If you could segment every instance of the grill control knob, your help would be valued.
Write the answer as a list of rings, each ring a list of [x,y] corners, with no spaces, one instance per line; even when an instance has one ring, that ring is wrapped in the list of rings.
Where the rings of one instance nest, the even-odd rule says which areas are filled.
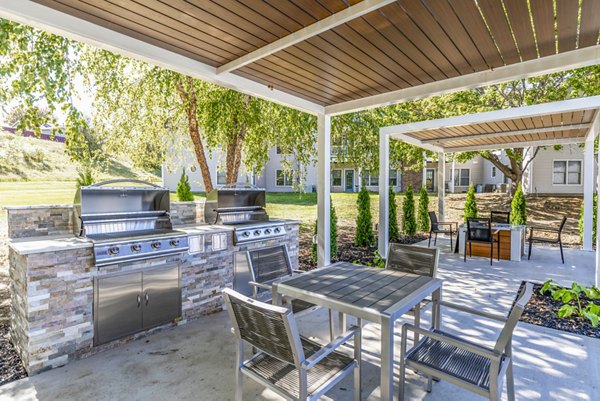
[[[271,229],[267,228],[268,229],[265,229],[264,233],[267,234],[267,235],[271,233]]]
[[[119,248],[117,247],[112,247],[107,250],[108,254],[112,256],[115,256],[119,254]]]
[[[176,247],[180,244],[180,240],[178,239],[172,239],[174,240],[170,240],[169,244],[171,245],[169,246]]]
[[[259,236],[261,233],[261,231],[259,230],[255,230],[254,232],[254,236]]]
[[[246,231],[242,233],[242,236],[247,238],[248,237],[250,236],[250,232],[248,231]]]
[[[138,244],[133,244],[135,245],[131,245],[131,251],[134,252],[140,252],[142,248],[142,246]]]
[[[161,243],[159,242],[153,242],[151,245],[152,248],[156,250],[160,249],[161,247]]]
[[[276,227],[275,229],[274,227],[274,232],[277,233],[278,233],[282,230],[278,227]]]

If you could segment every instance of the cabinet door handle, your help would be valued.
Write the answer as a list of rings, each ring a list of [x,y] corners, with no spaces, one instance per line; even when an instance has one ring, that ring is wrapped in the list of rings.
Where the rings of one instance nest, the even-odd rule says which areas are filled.
[[[149,302],[149,296],[147,292],[145,294],[145,305],[147,306]]]
[[[137,296],[137,307],[139,308],[141,305],[141,297],[139,293]]]

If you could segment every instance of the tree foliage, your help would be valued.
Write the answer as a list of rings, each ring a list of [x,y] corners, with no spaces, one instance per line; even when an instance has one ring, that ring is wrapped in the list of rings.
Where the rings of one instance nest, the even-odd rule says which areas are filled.
[[[418,215],[418,219],[417,223],[418,225],[418,229],[423,232],[428,232],[430,228],[430,224],[428,212],[429,212],[429,198],[427,190],[425,186],[422,186],[419,194]]]
[[[388,235],[389,237],[389,241],[396,242],[399,240],[399,230],[397,217],[397,213],[396,194],[391,186],[389,189],[389,219],[388,217],[389,225]]]
[[[522,185],[518,185],[516,192],[511,203],[511,216],[510,214],[511,223],[517,225],[526,225],[527,221],[526,202],[525,196],[522,189]]]
[[[370,206],[370,196],[366,187],[362,186],[357,198],[357,204],[358,212],[356,226],[355,244],[358,246],[371,246],[375,241],[375,236],[373,230],[372,218]]]
[[[472,183],[469,187],[466,197],[464,209],[464,221],[466,222],[468,218],[476,218],[478,215],[478,211],[476,201],[475,192],[475,188]]]
[[[183,168],[182,173],[179,181],[177,185],[176,191],[178,199],[181,202],[193,201],[194,198],[189,181],[189,179]]]
[[[412,186],[409,186],[404,195],[403,206],[403,231],[405,235],[414,235],[417,229],[417,225],[415,215],[415,207],[414,196]]]

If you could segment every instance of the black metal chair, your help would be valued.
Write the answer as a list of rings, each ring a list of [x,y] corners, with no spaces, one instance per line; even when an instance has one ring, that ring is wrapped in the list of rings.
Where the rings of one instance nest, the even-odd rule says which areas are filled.
[[[490,265],[492,265],[493,257],[493,250],[494,244],[497,244],[497,252],[498,262],[500,259],[500,241],[499,230],[492,231],[491,222],[489,218],[467,218],[467,228],[465,238],[464,260],[466,263],[467,251],[467,245],[469,245],[469,253],[472,257],[472,243],[489,244],[490,248]]]
[[[506,224],[510,224],[510,212],[498,211],[491,211],[490,213],[490,217],[491,223]]]
[[[504,375],[506,376],[508,401],[515,401],[513,369],[512,342],[513,332],[533,291],[533,283],[527,283],[523,287],[516,302],[507,317],[480,311],[457,304],[441,301],[442,306],[451,308],[467,313],[502,322],[504,325],[493,348],[484,346],[479,343],[468,341],[455,334],[451,334],[441,330],[424,330],[409,324],[403,324],[401,347],[400,386],[400,401],[405,399],[404,391],[406,387],[405,376],[405,367],[410,367],[420,374],[427,375],[427,391],[432,392],[432,378],[438,378],[449,382],[494,401],[502,400],[503,384]],[[422,335],[423,339],[415,344],[413,348],[407,351],[407,335],[409,330]]]
[[[275,281],[290,277],[294,274],[300,274],[304,272],[297,270],[293,270],[286,245],[285,244],[272,247],[250,250],[246,252],[246,256],[252,280],[248,283],[252,286],[253,292],[253,298],[265,302],[271,302],[272,298],[272,285]],[[293,313],[299,316],[302,314],[318,309],[317,305],[300,300],[286,300],[291,306]],[[331,310],[329,310],[330,334],[330,339],[334,339],[333,319]]]
[[[439,233],[444,234],[450,234],[450,246],[453,250],[453,235],[458,232],[458,222],[442,222],[438,221],[436,213],[431,211],[432,212],[428,212],[430,221],[430,229],[428,247],[431,245],[432,234],[435,234],[434,245],[435,246],[437,242],[437,236]]]
[[[361,358],[361,328],[355,325],[327,345],[323,346],[299,334],[293,312],[286,308],[261,302],[245,296],[228,288],[222,292],[233,327],[233,332],[237,338],[235,376],[236,380],[235,401],[243,401],[243,375],[248,377],[274,391],[283,399],[309,401],[318,399],[347,375],[354,373],[354,401],[360,400],[361,392],[360,364]],[[354,353],[352,357],[341,352],[339,348],[353,338]],[[245,361],[244,352],[245,343],[251,344],[253,351],[251,357]]]
[[[545,243],[554,244],[559,244],[561,256],[562,263],[564,264],[564,258],[562,242],[561,236],[562,232],[567,220],[565,215],[558,227],[554,226],[536,225],[530,226],[529,245],[528,260],[530,259],[532,251],[532,246],[533,242]],[[534,236],[534,230],[555,234],[557,235],[550,238],[540,237]]]

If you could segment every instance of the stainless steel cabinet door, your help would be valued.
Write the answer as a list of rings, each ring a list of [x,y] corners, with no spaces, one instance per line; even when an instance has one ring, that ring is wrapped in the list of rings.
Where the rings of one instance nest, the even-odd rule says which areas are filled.
[[[96,285],[95,320],[96,324],[95,331],[95,344],[101,344],[142,330],[142,316],[141,311],[142,301],[141,297],[142,293],[142,273],[130,273],[121,275],[104,277],[96,279]]]
[[[179,282],[179,265],[170,265],[164,267],[156,268],[143,272],[143,327],[147,328],[171,321],[180,316],[181,308],[181,294]]]

